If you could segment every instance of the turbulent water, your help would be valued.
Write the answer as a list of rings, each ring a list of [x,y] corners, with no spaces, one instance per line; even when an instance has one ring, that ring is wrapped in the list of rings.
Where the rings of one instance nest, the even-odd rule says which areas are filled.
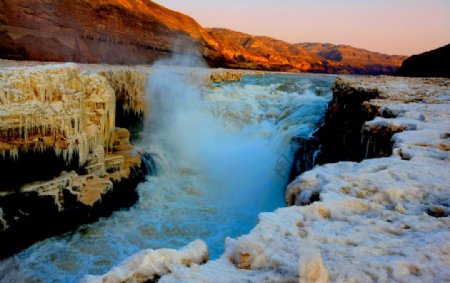
[[[85,225],[73,232],[39,242],[16,256],[0,263],[0,278],[2,282],[77,282],[84,274],[102,274],[121,261],[141,249],[169,247],[178,248],[195,239],[202,239],[208,244],[211,258],[217,258],[223,252],[223,244],[226,237],[235,237],[248,232],[256,223],[258,213],[265,211],[272,211],[284,205],[284,192],[293,154],[289,142],[293,135],[309,135],[319,124],[331,95],[331,83],[335,77],[324,75],[246,75],[241,82],[215,84],[211,87],[196,86],[182,75],[164,67],[152,74],[148,84],[149,118],[140,146],[155,158],[158,175],[149,177],[138,189],[140,199],[132,209],[114,213],[111,217],[102,219],[96,223]]]

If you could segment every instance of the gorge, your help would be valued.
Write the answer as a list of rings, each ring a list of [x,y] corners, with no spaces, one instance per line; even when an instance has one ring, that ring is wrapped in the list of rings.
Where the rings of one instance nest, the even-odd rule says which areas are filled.
[[[0,0],[0,282],[78,282],[82,283],[165,282],[450,282],[450,83],[447,64],[450,45],[410,57],[373,52],[351,46],[309,42],[292,43],[265,36],[257,36],[223,28],[205,28],[190,17],[148,0]]]

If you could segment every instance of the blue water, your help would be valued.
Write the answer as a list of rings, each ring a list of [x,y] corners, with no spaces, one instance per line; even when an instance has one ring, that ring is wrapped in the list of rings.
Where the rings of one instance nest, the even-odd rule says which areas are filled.
[[[166,70],[152,74],[149,83],[148,96],[151,116],[143,139],[138,146],[155,155],[159,174],[148,178],[138,189],[140,198],[137,204],[129,210],[120,211],[95,223],[82,226],[78,230],[39,242],[17,255],[0,263],[0,282],[76,282],[85,274],[102,274],[118,263],[141,249],[178,248],[196,239],[202,239],[208,244],[211,259],[222,255],[225,237],[237,237],[249,231],[255,226],[259,212],[274,210],[285,205],[284,194],[292,153],[289,144],[290,138],[295,135],[307,135],[317,128],[324,114],[327,103],[331,97],[331,87],[334,77],[327,75],[288,75],[276,74],[244,76],[242,82],[222,83],[207,87],[197,86],[180,75]]]

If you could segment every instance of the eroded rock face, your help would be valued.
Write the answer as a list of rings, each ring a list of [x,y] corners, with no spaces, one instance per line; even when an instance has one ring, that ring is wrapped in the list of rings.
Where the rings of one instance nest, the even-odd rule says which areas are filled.
[[[150,63],[161,57],[167,57],[176,48],[182,49],[186,46],[194,45],[199,47],[200,53],[212,61],[217,61],[216,57],[220,55],[217,42],[191,18],[180,13],[174,12],[148,0],[114,0],[102,1],[80,0],[75,1],[69,0],[59,1],[29,0],[9,1],[0,1],[0,53],[2,58],[7,59],[70,62],[95,63],[135,64]]]
[[[385,157],[392,155],[392,148],[394,141],[390,139],[397,133],[418,128],[417,122],[422,120],[425,126],[426,117],[438,117],[439,113],[447,109],[445,98],[448,93],[448,82],[444,79],[431,78],[427,79],[417,79],[382,77],[369,77],[349,78],[338,78],[333,86],[334,96],[329,105],[324,124],[315,135],[319,138],[321,145],[321,153],[317,159],[319,164],[341,161],[360,161],[366,158]],[[428,108],[436,108],[437,114],[429,113]],[[413,124],[407,124],[408,118],[417,120]],[[439,125],[445,128],[446,121]],[[397,123],[404,120],[406,123]]]

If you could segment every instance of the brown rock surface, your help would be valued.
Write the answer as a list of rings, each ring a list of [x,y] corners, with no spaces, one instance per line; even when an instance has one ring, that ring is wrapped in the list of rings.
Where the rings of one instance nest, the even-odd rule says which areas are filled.
[[[75,0],[6,0],[0,2],[0,45],[1,57],[8,59],[49,61],[68,61],[90,63],[126,63],[131,64],[152,62],[159,57],[167,56],[172,50],[174,44],[181,42],[180,47],[192,44],[199,45],[202,54],[209,58],[216,58],[218,43],[191,18],[180,13],[174,12],[148,0],[111,0],[105,1]]]

